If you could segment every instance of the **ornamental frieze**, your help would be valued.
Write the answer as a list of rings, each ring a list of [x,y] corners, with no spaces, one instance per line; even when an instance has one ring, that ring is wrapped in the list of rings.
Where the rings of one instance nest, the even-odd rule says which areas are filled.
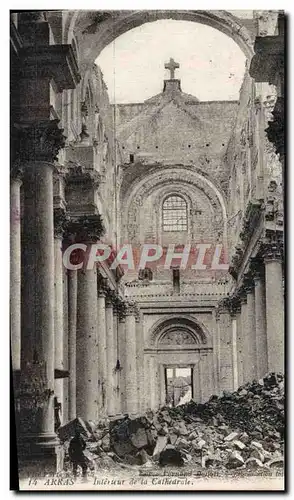
[[[194,344],[196,343],[194,338],[189,332],[177,331],[170,331],[172,332],[168,332],[161,337],[159,341],[160,346],[161,345],[172,345],[176,346],[183,345],[189,345]]]

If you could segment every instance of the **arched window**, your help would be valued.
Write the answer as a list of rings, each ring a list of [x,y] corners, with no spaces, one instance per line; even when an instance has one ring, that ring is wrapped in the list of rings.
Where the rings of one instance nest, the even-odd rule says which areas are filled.
[[[162,211],[163,227],[163,231],[187,231],[188,227],[187,214],[187,203],[181,196],[172,195],[166,198],[163,204]]]

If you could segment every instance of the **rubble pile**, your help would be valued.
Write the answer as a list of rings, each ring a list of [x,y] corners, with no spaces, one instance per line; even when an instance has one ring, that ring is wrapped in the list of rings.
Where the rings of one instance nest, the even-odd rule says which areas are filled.
[[[266,470],[283,467],[284,419],[284,379],[282,375],[272,373],[258,381],[245,384],[233,393],[225,392],[221,397],[213,396],[205,404],[198,404],[193,401],[178,407],[164,407],[156,412],[150,411],[138,418],[124,417],[114,421],[105,421],[98,426],[91,426],[87,423],[78,422],[79,428],[81,427],[85,436],[88,432],[87,449],[100,466],[115,464],[137,466],[163,466],[170,465],[179,466],[188,465],[197,469],[218,469],[222,470],[239,469]],[[68,436],[69,432],[65,430],[61,428],[61,434]]]

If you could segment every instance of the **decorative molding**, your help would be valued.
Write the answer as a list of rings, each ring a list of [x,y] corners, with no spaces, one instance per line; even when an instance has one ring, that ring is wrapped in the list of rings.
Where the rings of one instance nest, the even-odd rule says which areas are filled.
[[[193,344],[207,344],[208,338],[210,340],[209,333],[204,326],[200,324],[195,318],[191,317],[183,316],[178,316],[176,315],[171,317],[166,317],[160,320],[152,327],[149,338],[149,342],[150,346],[155,346],[160,340],[165,335],[170,332],[182,332],[187,333],[194,339]]]
[[[43,78],[53,79],[58,92],[69,89],[75,89],[81,79],[75,55],[71,45],[67,44],[57,44],[53,45],[36,45],[32,51],[32,47],[26,47],[21,49],[20,52],[21,61],[20,70],[21,77],[30,79]]]
[[[158,345],[172,345],[176,346],[183,345],[189,345],[196,344],[195,339],[190,333],[184,330],[182,331],[178,329],[174,330],[176,331],[171,330],[166,333],[162,336],[160,338],[158,342]]]

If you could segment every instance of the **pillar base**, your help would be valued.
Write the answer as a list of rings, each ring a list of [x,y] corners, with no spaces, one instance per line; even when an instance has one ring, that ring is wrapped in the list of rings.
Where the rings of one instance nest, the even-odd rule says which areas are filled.
[[[63,470],[64,456],[64,449],[56,435],[47,433],[42,434],[21,436],[18,443],[19,478],[34,477],[43,477],[46,475],[52,475],[62,471]]]

